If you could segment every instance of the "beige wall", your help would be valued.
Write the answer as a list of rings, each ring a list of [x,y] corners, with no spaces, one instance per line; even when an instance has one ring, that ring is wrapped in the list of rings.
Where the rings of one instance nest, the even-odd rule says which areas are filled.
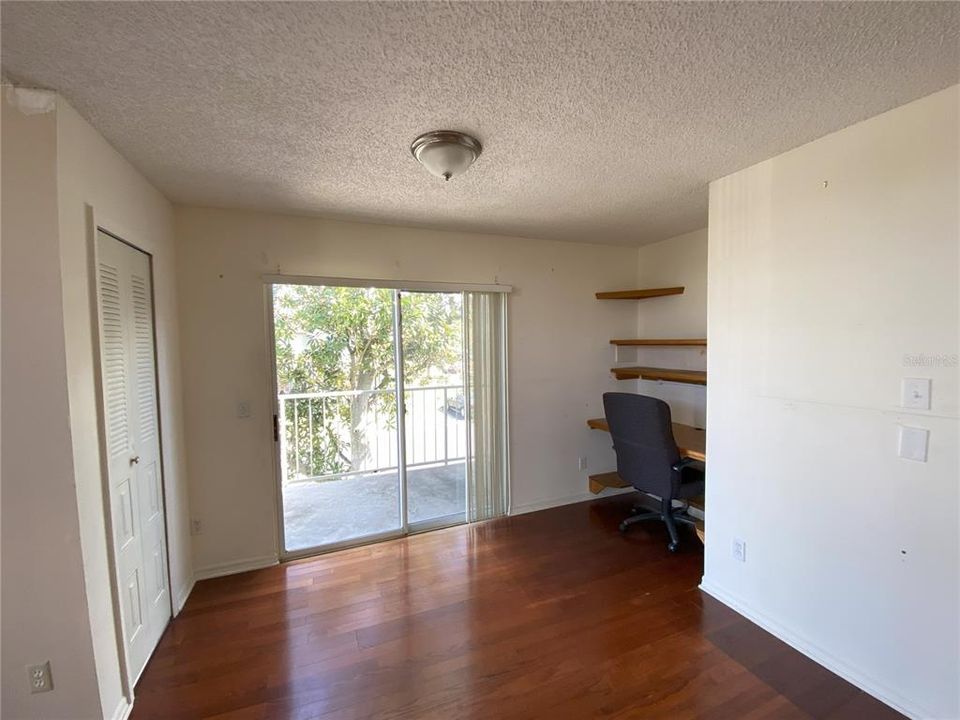
[[[151,255],[153,266],[162,452],[172,593],[179,608],[193,582],[189,529],[189,512],[183,439],[172,211],[172,206],[71,107],[61,98],[57,113],[60,251],[73,451],[87,591],[101,693],[105,711],[110,713],[123,702],[110,591],[96,405],[94,334],[96,311],[91,296],[90,254],[92,245],[89,212],[96,224]]]
[[[194,517],[202,521],[203,533],[194,537],[195,563],[200,575],[276,560],[277,542],[270,394],[262,274],[276,272],[305,275],[512,284],[516,289],[510,298],[510,427],[514,509],[520,511],[586,498],[586,473],[578,471],[578,456],[587,455],[590,473],[613,468],[608,436],[586,429],[585,419],[601,413],[601,393],[617,386],[610,376],[609,338],[635,332],[637,307],[631,303],[601,303],[592,297],[596,290],[628,287],[635,282],[637,249],[413,229],[248,212],[176,208],[177,251],[191,500]],[[235,409],[240,400],[251,401],[253,412],[250,419],[237,419]]]
[[[26,116],[8,103],[5,85],[2,94],[2,333],[2,541],[2,717],[7,718],[93,718],[102,716],[85,594],[71,436],[57,216],[57,112]],[[51,660],[56,690],[49,693],[30,695],[26,665]]]
[[[958,90],[956,86],[851,127],[710,184],[707,534],[704,588],[824,664],[916,718],[960,717],[960,619],[960,535],[958,531],[958,393],[960,198],[958,175]],[[924,463],[898,458],[898,428],[901,424],[930,430],[929,459]],[[903,377],[932,378],[932,408],[928,411],[902,409],[900,396]],[[731,547],[734,537],[747,541],[746,563],[733,560]],[[911,355],[943,356],[932,365],[915,367]]]
[[[707,228],[639,248],[638,287],[660,287],[683,286],[685,290],[683,294],[638,302],[638,338],[679,338],[706,337],[707,317]],[[702,386],[639,380],[637,384],[637,392],[659,398],[669,403],[674,421],[704,427],[706,420],[706,389]],[[706,370],[706,349],[701,347],[620,349],[620,358],[645,366]]]

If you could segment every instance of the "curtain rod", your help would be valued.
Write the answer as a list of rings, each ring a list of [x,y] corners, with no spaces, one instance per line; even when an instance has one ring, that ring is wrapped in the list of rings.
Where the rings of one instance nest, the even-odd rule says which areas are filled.
[[[455,292],[487,292],[510,293],[513,289],[511,285],[495,284],[458,283],[444,282],[418,281],[375,279],[340,277],[321,277],[304,275],[266,274],[261,276],[264,283],[277,284],[317,285],[352,287],[371,287],[412,291]]]

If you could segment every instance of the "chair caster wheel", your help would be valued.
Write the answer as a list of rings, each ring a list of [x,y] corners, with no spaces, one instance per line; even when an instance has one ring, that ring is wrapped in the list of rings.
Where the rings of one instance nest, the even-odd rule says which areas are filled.
[[[670,542],[668,545],[668,550],[672,553],[676,553],[679,547],[679,543],[677,542]]]

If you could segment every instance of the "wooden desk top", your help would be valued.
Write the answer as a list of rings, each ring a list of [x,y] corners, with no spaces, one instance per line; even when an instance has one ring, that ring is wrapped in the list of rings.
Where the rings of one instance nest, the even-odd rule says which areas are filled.
[[[705,462],[706,458],[705,446],[706,434],[705,430],[699,429],[685,424],[673,423],[672,427],[674,438],[681,456]],[[609,432],[609,427],[605,418],[595,418],[587,421],[587,425],[593,429]]]

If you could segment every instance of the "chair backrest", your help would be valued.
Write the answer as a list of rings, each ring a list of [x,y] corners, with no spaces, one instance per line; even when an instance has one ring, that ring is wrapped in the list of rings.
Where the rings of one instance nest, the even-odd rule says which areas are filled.
[[[667,403],[655,398],[629,393],[604,393],[603,398],[605,413],[617,459],[618,474],[637,489],[664,498],[672,497],[679,475],[673,468],[681,459],[673,435],[670,409]]]

